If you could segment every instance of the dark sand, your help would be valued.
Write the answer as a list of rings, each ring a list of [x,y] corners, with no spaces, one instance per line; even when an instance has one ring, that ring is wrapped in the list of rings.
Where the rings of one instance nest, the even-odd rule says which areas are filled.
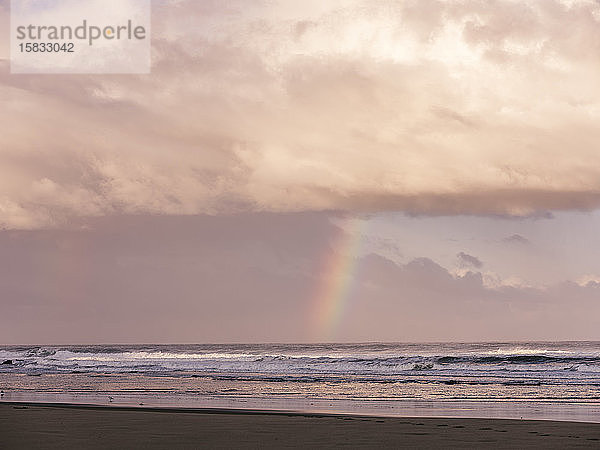
[[[0,448],[58,448],[62,449],[87,448],[142,448],[146,449],[209,448],[283,448],[287,447],[320,448],[343,447],[360,448],[600,448],[600,424],[541,421],[486,419],[379,418],[375,417],[249,411],[207,410],[171,410],[64,405],[42,406],[38,404],[16,404],[0,403]]]

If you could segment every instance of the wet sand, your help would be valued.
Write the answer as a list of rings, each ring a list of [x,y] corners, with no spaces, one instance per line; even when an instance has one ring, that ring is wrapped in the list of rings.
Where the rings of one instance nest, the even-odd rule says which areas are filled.
[[[136,408],[72,405],[9,404],[0,402],[0,448],[7,449],[33,448],[79,449],[84,448],[142,448],[146,449],[191,448],[403,448],[600,448],[600,424],[573,422],[456,418],[397,418],[356,416],[329,414],[285,413],[270,411]]]

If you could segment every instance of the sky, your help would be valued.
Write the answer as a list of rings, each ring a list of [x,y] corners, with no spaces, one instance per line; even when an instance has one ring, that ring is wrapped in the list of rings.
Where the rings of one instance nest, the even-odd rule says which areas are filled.
[[[10,75],[8,32],[0,35],[0,343],[31,343],[423,341],[600,339],[600,151],[600,4],[596,1],[356,1],[218,1],[164,0],[152,5],[152,67],[150,75]],[[0,0],[0,30],[9,28],[9,1]]]

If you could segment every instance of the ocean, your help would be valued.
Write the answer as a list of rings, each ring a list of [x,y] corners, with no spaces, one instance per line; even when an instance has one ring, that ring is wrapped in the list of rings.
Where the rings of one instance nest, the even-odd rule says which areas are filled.
[[[345,344],[264,344],[166,345],[0,346],[0,388],[5,392],[2,401],[66,402],[120,405],[265,409],[316,411],[401,416],[430,416],[532,418],[600,422],[600,342],[514,342],[510,343],[470,343],[412,344],[383,343]]]

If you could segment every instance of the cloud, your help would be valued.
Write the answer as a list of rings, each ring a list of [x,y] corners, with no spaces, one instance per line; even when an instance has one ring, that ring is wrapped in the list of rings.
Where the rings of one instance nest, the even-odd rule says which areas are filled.
[[[82,217],[128,214],[228,214],[247,211],[405,211],[412,214],[536,215],[563,209],[591,210],[600,206],[600,156],[595,148],[600,136],[600,92],[597,56],[600,52],[599,4],[581,1],[568,4],[555,0],[525,2],[499,1],[493,3],[427,1],[378,3],[357,1],[306,2],[301,9],[291,2],[155,2],[153,14],[153,67],[151,75],[10,76],[6,42],[0,42],[0,122],[0,226],[14,230],[58,227]],[[7,22],[7,9],[0,4],[0,22]]]
[[[459,262],[462,267],[468,267],[481,268],[483,265],[482,261],[477,258],[477,257],[467,254],[463,252],[459,252],[457,255]]]
[[[513,235],[506,237],[502,239],[502,242],[511,244],[526,245],[530,244],[530,240],[518,234],[513,234]]]
[[[588,287],[600,287],[600,275],[585,274],[575,282],[581,286]]]
[[[359,329],[357,339],[368,339],[369,333],[374,333],[365,324],[377,322],[379,337],[384,340],[442,341],[587,339],[598,334],[595,329],[600,325],[596,317],[589,317],[590,311],[600,312],[598,297],[600,283],[588,282],[584,286],[568,281],[542,287],[513,286],[503,285],[492,287],[487,286],[482,273],[469,271],[462,275],[452,275],[444,268],[428,258],[420,258],[405,264],[397,264],[379,255],[371,254],[360,262],[360,282],[356,283],[350,300],[353,310],[345,315],[348,320],[341,329],[346,334]]]

